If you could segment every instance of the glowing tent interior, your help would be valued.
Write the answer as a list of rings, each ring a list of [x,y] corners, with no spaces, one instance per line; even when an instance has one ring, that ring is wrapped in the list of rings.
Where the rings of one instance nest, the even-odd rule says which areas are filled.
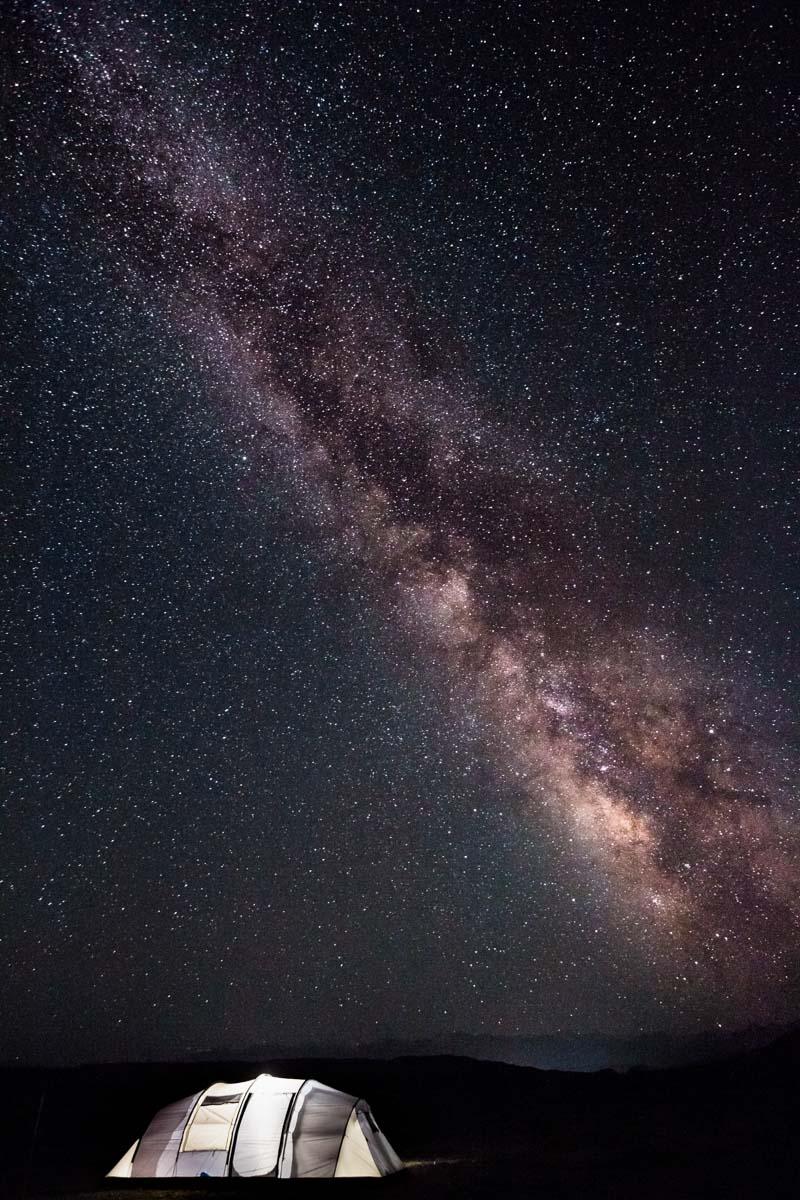
[[[108,1174],[115,1178],[136,1178],[209,1176],[331,1177],[382,1176],[402,1169],[402,1163],[374,1121],[366,1102],[309,1079],[290,1079],[263,1074],[242,1083],[216,1083],[202,1091],[166,1106],[155,1115],[142,1136]]]

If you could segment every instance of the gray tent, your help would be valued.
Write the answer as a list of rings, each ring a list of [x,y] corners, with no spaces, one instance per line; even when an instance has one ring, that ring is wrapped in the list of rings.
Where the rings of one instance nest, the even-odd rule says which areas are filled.
[[[109,1177],[132,1178],[211,1176],[333,1177],[382,1176],[402,1169],[402,1163],[380,1131],[366,1102],[311,1080],[281,1078],[265,1074],[239,1084],[216,1083],[159,1111],[139,1139],[109,1173]]]

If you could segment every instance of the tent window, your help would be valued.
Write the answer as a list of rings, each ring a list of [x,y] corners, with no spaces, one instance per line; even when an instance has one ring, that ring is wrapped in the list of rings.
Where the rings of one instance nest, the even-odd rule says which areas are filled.
[[[232,1095],[207,1096],[203,1101],[201,1107],[216,1105],[232,1104],[233,1103],[238,1104],[241,1097],[241,1093],[231,1094]]]
[[[186,1132],[182,1147],[183,1151],[206,1150],[223,1150],[227,1149],[232,1126],[239,1110],[239,1096],[231,1101],[209,1105],[201,1104]]]

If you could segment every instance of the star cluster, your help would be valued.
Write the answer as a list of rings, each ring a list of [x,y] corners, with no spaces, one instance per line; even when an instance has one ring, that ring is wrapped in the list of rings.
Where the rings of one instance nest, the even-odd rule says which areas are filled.
[[[792,721],[791,331],[787,290],[791,222],[785,21],[663,11],[645,18],[554,5],[438,8],[300,5],[290,14],[213,7],[108,12],[40,3],[18,21],[9,190],[23,217],[7,252],[20,302],[7,379],[19,412],[13,535],[8,810],[16,834],[4,886],[16,920],[11,946],[39,1015],[64,987],[74,1008],[83,964],[98,974],[96,1008],[119,1007],[98,1040],[124,1054],[122,1026],[155,1052],[183,1038],[246,1041],[446,1030],[633,1030],[788,1018],[797,1002],[800,852]]]

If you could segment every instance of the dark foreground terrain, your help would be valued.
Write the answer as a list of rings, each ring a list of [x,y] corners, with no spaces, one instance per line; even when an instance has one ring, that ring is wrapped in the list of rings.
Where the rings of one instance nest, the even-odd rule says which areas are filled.
[[[66,1070],[2,1070],[0,1195],[9,1196],[176,1200],[183,1197],[262,1196],[276,1186],[291,1193],[330,1190],[337,1197],[494,1197],[532,1195],[543,1197],[601,1197],[680,1200],[688,1196],[763,1197],[800,1196],[800,1036],[791,1033],[771,1046],[724,1062],[669,1071],[569,1074],[456,1058],[402,1058],[389,1061],[288,1061],[89,1067]],[[156,1109],[215,1080],[248,1079],[261,1070],[295,1076],[310,1076],[367,1099],[388,1138],[408,1165],[403,1173],[383,1180],[329,1181],[210,1180],[105,1182],[103,1175],[139,1135]]]

